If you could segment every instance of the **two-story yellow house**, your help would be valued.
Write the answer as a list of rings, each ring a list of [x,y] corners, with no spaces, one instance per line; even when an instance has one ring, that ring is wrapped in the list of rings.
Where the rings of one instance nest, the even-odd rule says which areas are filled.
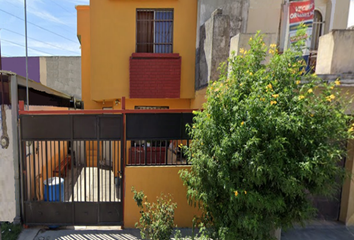
[[[201,108],[205,100],[206,86],[218,77],[217,69],[220,63],[226,61],[231,49],[246,48],[249,37],[259,30],[263,33],[267,33],[267,44],[276,43],[281,51],[289,46],[289,5],[292,0],[138,0],[90,0],[90,6],[77,6],[78,24],[78,34],[81,45],[82,69],[82,97],[85,109],[122,109],[122,97],[126,98],[126,109],[144,109],[148,108],[177,109]],[[314,0],[315,6],[310,58],[315,66],[320,37],[329,33],[334,29],[345,29],[347,25],[349,0]],[[322,198],[316,202],[323,205],[324,215],[334,216],[332,220],[340,220],[349,224],[353,223],[354,210],[349,204],[354,193],[352,183],[344,186],[342,196],[332,202]],[[180,226],[188,226],[194,213],[188,206],[179,204],[186,203],[181,181],[173,181],[175,192],[182,193],[178,196],[179,214],[176,218]],[[130,200],[125,207],[125,226],[132,226],[139,215]],[[142,168],[136,168],[135,174],[144,177],[161,174],[160,168],[152,168],[146,171]],[[177,171],[165,168],[164,175],[176,175]],[[135,211],[132,216],[126,216],[129,210]],[[128,188],[125,193],[130,197]]]
[[[85,109],[99,109],[106,108],[121,109],[121,97],[126,97],[126,109],[138,109],[152,106],[166,108],[190,108],[190,99],[194,98],[195,60],[196,27],[197,23],[197,0],[142,1],[138,0],[127,1],[117,0],[91,0],[90,6],[77,6],[78,24],[78,33],[82,51],[82,98],[85,104]]]

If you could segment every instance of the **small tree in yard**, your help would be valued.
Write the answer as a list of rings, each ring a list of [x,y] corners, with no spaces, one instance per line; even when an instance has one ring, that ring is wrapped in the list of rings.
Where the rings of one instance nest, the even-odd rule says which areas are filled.
[[[133,198],[139,207],[141,216],[139,220],[135,225],[135,227],[139,228],[142,239],[161,240],[169,240],[172,234],[174,225],[174,212],[177,207],[177,204],[172,202],[170,195],[162,195],[162,193],[160,197],[157,197],[156,203],[149,203],[147,198],[142,191],[138,192],[132,186],[132,191],[134,195]]]
[[[353,127],[348,127],[351,120],[345,113],[344,104],[338,91],[339,80],[330,83],[321,81],[316,75],[311,75],[304,72],[305,64],[301,57],[301,41],[295,48],[278,55],[275,45],[266,46],[262,39],[262,35],[258,34],[249,40],[250,51],[240,50],[241,55],[229,59],[230,71],[221,75],[220,79],[209,86],[207,92],[207,100],[203,111],[196,112],[193,126],[190,130],[192,141],[188,153],[192,166],[190,170],[181,171],[180,175],[188,189],[188,197],[191,202],[199,203],[204,211],[204,224],[213,233],[210,238],[243,240],[254,239],[273,239],[271,232],[278,227],[287,228],[296,223],[302,223],[312,217],[316,211],[312,206],[310,195],[332,196],[345,176],[345,170],[337,165],[346,151],[342,144],[352,136]],[[263,63],[268,52],[272,56],[268,64]],[[299,30],[298,34],[302,34],[304,30]]]

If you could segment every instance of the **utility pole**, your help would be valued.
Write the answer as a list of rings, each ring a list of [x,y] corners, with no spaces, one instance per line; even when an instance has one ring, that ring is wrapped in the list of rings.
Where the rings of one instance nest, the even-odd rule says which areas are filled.
[[[24,10],[25,28],[25,46],[26,56],[25,60],[26,64],[26,102],[27,110],[29,110],[29,98],[28,81],[28,48],[27,43],[28,45],[27,38],[27,7],[26,0],[24,0]]]

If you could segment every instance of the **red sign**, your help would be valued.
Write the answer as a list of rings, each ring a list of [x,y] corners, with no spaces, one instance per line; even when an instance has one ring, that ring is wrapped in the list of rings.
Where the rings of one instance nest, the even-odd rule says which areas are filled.
[[[295,2],[290,2],[289,11],[289,18],[290,24],[295,23],[305,22],[311,20],[313,20],[314,11],[315,7],[314,0],[307,0],[309,1]]]

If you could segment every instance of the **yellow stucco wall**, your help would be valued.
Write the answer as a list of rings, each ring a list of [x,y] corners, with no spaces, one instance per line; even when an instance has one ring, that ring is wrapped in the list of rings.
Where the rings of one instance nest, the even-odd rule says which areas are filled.
[[[78,32],[81,36],[82,56],[82,89],[82,95],[85,102],[85,108],[99,108],[93,104],[87,102],[91,100],[97,101],[118,99],[124,96],[129,98],[129,57],[135,52],[136,40],[136,8],[174,8],[173,53],[179,53],[182,58],[181,87],[180,98],[189,99],[194,97],[195,59],[196,24],[197,18],[197,0],[169,0],[163,1],[153,0],[149,1],[135,0],[126,1],[90,0],[90,7],[78,6]]]
[[[207,88],[206,87],[200,90],[196,91],[195,96],[195,98],[191,100],[191,109],[202,109],[203,107],[203,103],[207,102],[206,101],[206,92]]]
[[[131,187],[134,186],[137,191],[143,190],[145,195],[148,197],[148,201],[151,202],[156,201],[156,197],[161,195],[161,193],[166,194],[171,194],[173,198],[173,202],[177,202],[177,208],[175,211],[175,223],[180,227],[192,227],[192,220],[194,216],[199,214],[197,208],[192,207],[187,203],[186,192],[186,187],[182,185],[182,181],[179,177],[178,172],[179,170],[188,168],[189,167],[175,166],[169,166],[167,167],[126,167],[125,172],[125,192],[124,215],[124,227],[129,228],[133,228],[135,224],[139,220],[140,216],[139,209],[133,199],[133,195],[131,191]]]
[[[126,109],[134,109],[136,105],[137,106],[168,106],[170,110],[171,109],[186,109],[190,108],[190,100],[188,99],[127,99],[126,102]]]
[[[91,84],[90,79],[91,73],[90,54],[91,50],[90,27],[90,10],[89,6],[77,6],[77,30],[78,36],[81,40],[81,74],[82,96],[82,100],[84,101],[84,105],[85,109],[94,109],[101,108],[100,105],[95,102],[91,100]]]

